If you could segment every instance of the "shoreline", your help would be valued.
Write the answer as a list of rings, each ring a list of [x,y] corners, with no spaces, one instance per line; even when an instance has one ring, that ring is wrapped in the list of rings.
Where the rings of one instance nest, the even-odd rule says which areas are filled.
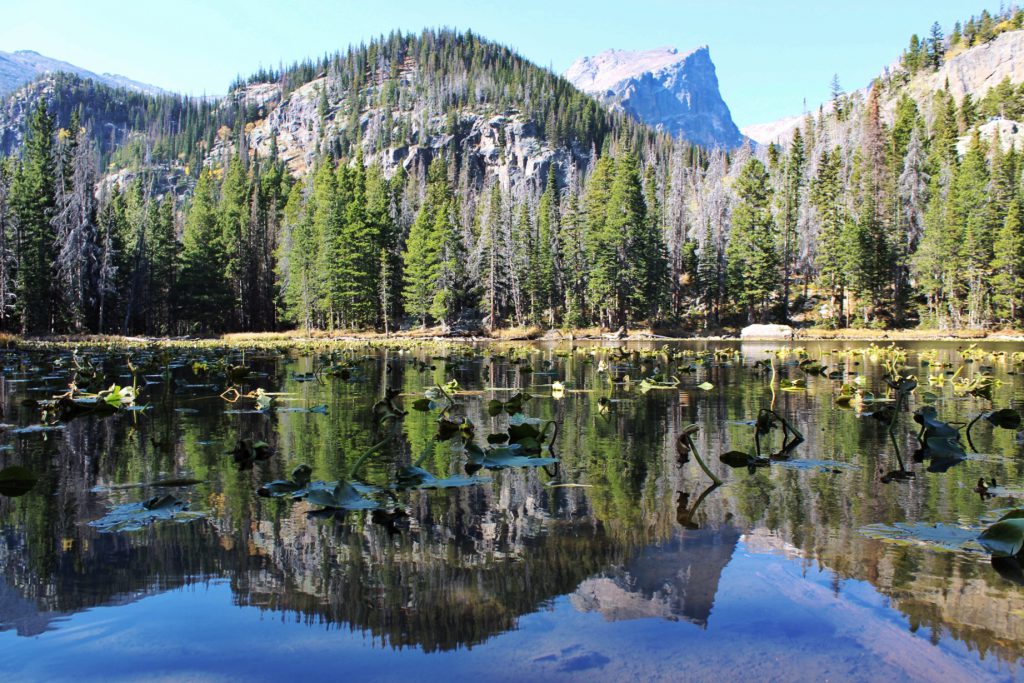
[[[277,344],[358,343],[377,343],[401,345],[423,343],[534,343],[591,342],[614,343],[649,342],[742,342],[798,344],[802,342],[845,341],[884,343],[903,342],[985,342],[1024,343],[1024,331],[939,330],[795,329],[793,336],[740,337],[737,331],[723,330],[708,334],[663,334],[650,329],[635,329],[626,334],[604,332],[593,328],[574,330],[542,330],[538,328],[505,329],[491,335],[469,335],[445,334],[440,328],[403,331],[386,335],[382,333],[342,331],[314,331],[308,334],[301,331],[237,333],[200,337],[148,337],[109,335],[63,335],[28,337],[16,335],[0,335],[0,341],[7,346],[36,345],[173,344],[223,345],[260,343]]]

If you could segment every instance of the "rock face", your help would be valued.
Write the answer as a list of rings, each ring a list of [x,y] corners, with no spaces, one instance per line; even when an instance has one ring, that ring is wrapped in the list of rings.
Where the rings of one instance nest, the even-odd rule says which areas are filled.
[[[408,112],[377,106],[363,110],[356,121],[346,115],[344,99],[330,102],[328,114],[321,119],[318,109],[319,92],[327,86],[324,78],[317,78],[285,95],[278,84],[254,84],[238,89],[229,96],[258,109],[259,117],[246,128],[248,149],[266,159],[275,143],[278,156],[295,176],[304,176],[313,166],[324,140],[331,140],[354,124],[360,127],[365,163],[379,162],[386,176],[390,177],[400,166],[410,172],[416,167],[425,169],[433,157],[450,147],[460,150],[470,181],[496,175],[503,186],[517,193],[528,184],[542,188],[552,163],[562,173],[574,162],[582,165],[589,157],[589,150],[572,146],[553,146],[543,139],[535,123],[516,109],[496,110],[485,105],[463,109],[450,118],[425,110],[422,103],[415,103]],[[411,123],[407,143],[375,149],[373,141],[377,132],[390,126],[394,129],[404,114]],[[216,141],[207,162],[214,165],[224,163],[232,153],[227,138]],[[404,75],[411,81],[418,76],[411,70]]]
[[[976,102],[991,89],[1007,78],[1014,84],[1024,83],[1024,30],[1003,32],[990,42],[967,49],[952,56],[936,71],[918,73],[903,84],[895,85],[884,91],[881,111],[884,122],[891,122],[899,95],[905,92],[915,99],[920,107],[926,105],[936,91],[947,89],[957,103],[961,102],[965,94],[970,93]],[[803,123],[804,116],[798,115],[760,124],[749,125],[742,129],[743,134],[760,143],[788,143],[794,130]],[[1014,129],[1016,122],[1010,121],[984,127],[981,134],[991,136],[997,127],[1000,134],[1019,135]],[[823,110],[827,113],[831,111],[831,103],[825,103]],[[866,87],[859,92],[866,98],[868,91]],[[897,66],[894,75],[899,78],[901,71]],[[1006,140],[1000,139],[1005,148],[1009,144]],[[966,145],[961,142],[961,153]]]
[[[958,103],[967,92],[978,101],[989,89],[997,85],[1006,78],[1016,84],[1024,82],[1024,30],[1003,32],[990,42],[973,47],[951,57],[935,73],[919,74],[908,83],[908,92],[917,99],[946,87]]]
[[[741,339],[760,340],[792,339],[794,334],[793,328],[787,325],[775,324],[754,324],[746,327],[741,330]]]
[[[593,57],[583,57],[571,65],[564,75],[572,83],[610,107],[621,110],[654,127],[706,147],[734,148],[743,144],[745,139],[733,121],[728,107],[721,97],[716,73],[707,45],[682,53],[673,47],[641,51],[609,50]]]
[[[47,73],[62,72],[71,73],[113,87],[123,88],[153,95],[163,94],[165,91],[155,86],[137,81],[115,74],[98,74],[72,64],[48,57],[31,50],[21,50],[11,53],[0,51],[0,96],[9,93]]]

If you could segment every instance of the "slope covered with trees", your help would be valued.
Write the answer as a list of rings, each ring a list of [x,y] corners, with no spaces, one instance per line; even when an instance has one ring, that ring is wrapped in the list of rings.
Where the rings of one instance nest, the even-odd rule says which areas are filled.
[[[945,90],[914,100],[902,85],[983,34],[1016,30],[1011,11],[945,39],[933,30],[923,54],[912,40],[902,67],[878,79],[865,95],[836,93],[831,108],[808,117],[785,146],[708,152],[668,138],[604,109],[561,78],[476,35],[444,31],[392,36],[316,61],[241,78],[226,98],[213,102],[123,93],[62,76],[15,94],[0,122],[12,153],[0,169],[0,322],[4,329],[34,333],[95,331],[158,334],[299,327],[393,330],[402,325],[632,326],[645,321],[695,329],[766,320],[803,320],[832,325],[979,327],[1022,324],[1024,245],[1019,150],[978,132],[988,111],[1017,116],[1022,92],[1013,82],[959,102]],[[172,171],[186,179],[184,194],[165,181]]]

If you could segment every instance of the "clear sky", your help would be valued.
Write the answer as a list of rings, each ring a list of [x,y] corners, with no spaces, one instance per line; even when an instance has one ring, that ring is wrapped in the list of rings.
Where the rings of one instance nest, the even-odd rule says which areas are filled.
[[[578,56],[594,54],[609,48],[632,49],[673,46],[683,49],[709,44],[724,98],[740,126],[801,113],[805,98],[810,108],[828,98],[831,76],[837,73],[845,90],[860,88],[898,57],[912,33],[924,34],[937,19],[948,33],[954,22],[986,9],[997,10],[1001,3],[991,0],[606,0],[520,0],[501,2],[486,0],[293,0],[285,2],[266,0],[5,0],[0,13],[0,50],[31,49],[94,71],[115,73],[180,92],[220,95],[236,75],[341,49],[396,29],[418,31],[425,27],[467,28],[512,47],[538,64],[563,72]]]

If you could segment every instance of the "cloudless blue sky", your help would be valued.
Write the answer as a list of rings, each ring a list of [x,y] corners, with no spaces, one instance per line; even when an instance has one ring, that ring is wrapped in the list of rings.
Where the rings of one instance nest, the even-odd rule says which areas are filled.
[[[611,48],[640,49],[670,45],[684,49],[708,43],[724,97],[740,126],[800,113],[805,99],[812,108],[828,97],[830,79],[835,72],[846,90],[860,88],[898,57],[912,33],[926,34],[933,21],[939,21],[947,34],[954,21],[1001,5],[993,0],[629,0],[523,0],[504,2],[485,0],[289,0],[174,0],[156,3],[145,0],[7,0],[0,14],[0,50],[31,49],[97,72],[112,72],[181,92],[221,95],[236,75],[337,50],[398,28],[404,31],[443,26],[468,29],[514,48],[528,59],[561,73],[578,57]]]

